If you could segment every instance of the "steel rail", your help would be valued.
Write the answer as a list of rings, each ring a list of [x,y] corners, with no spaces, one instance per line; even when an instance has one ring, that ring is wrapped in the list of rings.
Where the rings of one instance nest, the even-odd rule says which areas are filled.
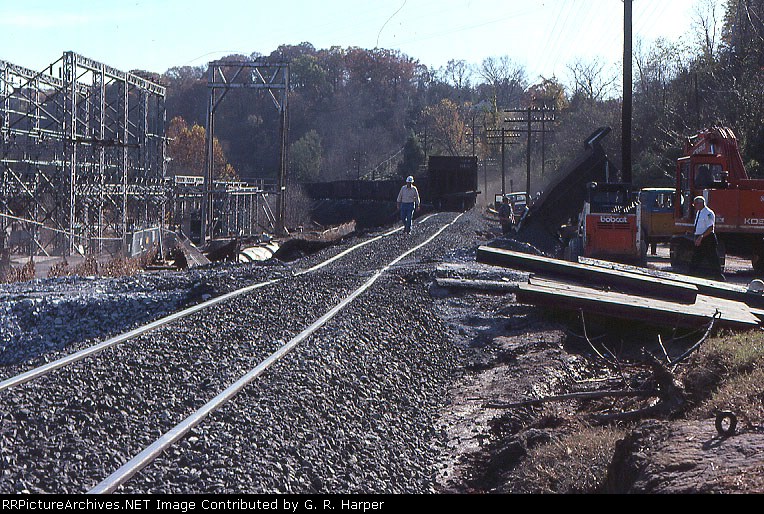
[[[296,276],[308,273],[313,272],[337,260],[345,255],[379,239],[386,237],[403,230],[403,226],[396,228],[370,239],[350,248],[323,262],[308,269],[295,273]],[[435,215],[436,214],[431,214],[418,221],[419,225]]]
[[[221,407],[273,364],[282,358],[301,342],[317,330],[376,282],[384,273],[411,253],[427,245],[445,230],[456,222],[464,213],[460,213],[450,222],[442,227],[422,243],[408,250],[379,270],[367,281],[284,345],[184,420],[171,429],[137,455],[124,464],[108,477],[91,489],[87,494],[107,494],[113,492],[156,458],[163,452],[201,422],[210,414]],[[401,228],[388,232],[393,233]]]
[[[235,291],[230,292],[185,309],[130,331],[124,333],[82,350],[46,364],[16,376],[0,382],[0,391],[19,385],[59,368],[78,361],[142,334],[224,301],[251,291],[277,282],[282,279],[275,279],[251,285]]]
[[[0,382],[0,391],[23,384],[57,369],[84,359],[116,345],[205,309],[221,302],[249,292],[256,289],[278,282],[283,279],[275,279],[251,285],[222,295],[177,312],[79,351]],[[295,273],[298,276],[315,271],[332,262],[372,242],[400,231],[403,227],[398,227],[366,241],[362,242],[311,268]],[[419,221],[421,224],[435,214],[433,214]]]

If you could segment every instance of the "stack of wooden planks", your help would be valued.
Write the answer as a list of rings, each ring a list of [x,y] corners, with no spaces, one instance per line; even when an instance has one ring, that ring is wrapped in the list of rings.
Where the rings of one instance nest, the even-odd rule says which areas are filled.
[[[478,262],[531,272],[527,283],[520,283],[515,291],[518,302],[593,313],[618,318],[643,321],[659,325],[678,327],[698,327],[715,318],[718,325],[733,328],[753,328],[759,326],[764,316],[764,295],[749,292],[743,287],[704,279],[591,259],[583,259],[579,263],[485,246],[480,246],[477,251]]]

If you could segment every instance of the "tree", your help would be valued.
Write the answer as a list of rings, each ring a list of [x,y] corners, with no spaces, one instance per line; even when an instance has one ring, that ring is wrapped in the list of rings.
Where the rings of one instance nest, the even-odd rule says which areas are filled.
[[[170,162],[168,169],[171,175],[187,175],[204,176],[205,172],[206,138],[206,130],[195,123],[190,129],[184,119],[175,116],[171,121],[167,130],[169,141],[167,152]],[[213,143],[213,178],[231,180],[235,180],[237,176],[236,169],[226,161],[222,146],[215,137]]]
[[[708,61],[713,61],[716,57],[721,39],[721,13],[718,12],[716,0],[700,0],[694,8],[692,15],[692,25],[695,31],[698,46],[700,50],[702,58]]]
[[[425,161],[425,152],[417,136],[412,132],[407,139],[403,149],[403,158],[398,167],[398,172],[399,176],[404,177],[410,175],[414,175],[418,169]]]
[[[735,2],[728,2],[723,31],[723,37],[727,52],[726,57],[728,61],[725,89],[730,92],[725,95],[733,100],[728,107],[729,118],[735,121],[735,130],[740,142],[748,172],[757,177],[764,177],[764,130],[761,125],[764,109],[764,91],[762,87],[764,80],[764,0],[746,0]]]
[[[579,60],[568,66],[568,68],[572,75],[573,85],[573,97],[578,96],[591,101],[601,101],[605,99],[611,91],[613,87],[617,82],[617,75],[613,73],[608,74],[604,71],[606,66],[600,59],[596,58],[587,62]]]
[[[166,108],[170,117],[181,117],[189,123],[204,123],[206,118],[208,92],[205,74],[205,67],[197,67],[183,66],[168,69],[162,76],[162,82],[167,84],[166,97]]]
[[[525,94],[528,96],[530,105],[535,107],[543,105],[547,108],[553,108],[560,112],[569,107],[569,103],[564,86],[554,76],[548,79],[541,76],[541,81],[528,87]]]
[[[442,153],[453,156],[470,154],[465,139],[466,125],[459,107],[452,100],[444,99],[439,104],[425,108],[423,112],[424,122],[427,127],[428,137],[436,153]]]
[[[659,39],[652,47],[645,49],[640,41],[636,44],[633,59],[636,71],[634,79],[632,149],[633,160],[632,171],[634,180],[658,186],[673,184],[674,164],[677,158],[683,133],[696,123],[696,114],[689,108],[688,101],[691,97],[686,86],[690,85],[688,71],[692,63],[690,50],[684,43],[672,43]]]
[[[503,56],[498,58],[490,57],[484,59],[479,69],[479,75],[483,77],[492,88],[492,100],[495,112],[498,113],[500,108],[510,108],[519,106],[522,95],[527,85],[527,79],[524,67],[515,63],[507,56]]]
[[[439,72],[445,82],[451,85],[459,92],[470,88],[470,80],[472,73],[471,67],[463,60],[449,60],[444,69]]]
[[[289,156],[290,162],[290,169],[299,181],[309,182],[317,179],[320,174],[323,152],[320,138],[316,130],[311,130],[290,146]]]

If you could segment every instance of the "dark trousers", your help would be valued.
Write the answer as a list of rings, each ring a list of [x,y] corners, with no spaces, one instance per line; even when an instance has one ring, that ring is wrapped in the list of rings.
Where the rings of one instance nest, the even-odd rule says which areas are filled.
[[[712,233],[703,239],[700,246],[694,246],[690,267],[690,272],[695,275],[703,275],[702,265],[706,263],[712,277],[716,279],[724,279],[722,272],[721,266],[717,251],[718,244],[715,233]]]

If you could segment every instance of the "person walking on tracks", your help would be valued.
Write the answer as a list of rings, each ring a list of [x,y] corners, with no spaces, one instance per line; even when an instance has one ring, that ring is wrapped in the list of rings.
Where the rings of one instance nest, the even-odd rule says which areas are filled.
[[[397,205],[400,212],[401,220],[404,224],[404,233],[409,234],[411,230],[414,212],[420,208],[420,198],[418,190],[414,183],[413,175],[406,178],[406,184],[401,189],[397,198]]]
[[[504,196],[501,204],[498,209],[498,214],[499,220],[501,224],[502,229],[502,233],[506,235],[510,232],[515,223],[515,219],[512,205],[509,203],[509,199],[505,196]]]
[[[718,244],[715,232],[715,213],[706,204],[704,196],[698,196],[694,198],[693,203],[696,213],[694,236],[694,247],[690,267],[691,273],[695,275],[700,274],[700,267],[703,262],[706,262],[712,270],[714,279],[724,281],[725,279],[722,271],[717,249]]]

